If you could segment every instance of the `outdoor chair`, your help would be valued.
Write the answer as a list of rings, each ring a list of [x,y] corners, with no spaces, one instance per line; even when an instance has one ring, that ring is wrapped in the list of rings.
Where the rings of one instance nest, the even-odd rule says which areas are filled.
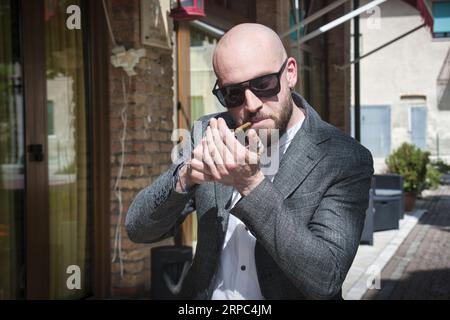
[[[374,193],[374,206],[375,210],[374,217],[374,231],[397,229],[399,228],[399,220],[404,217],[404,200],[403,181],[403,177],[399,175],[374,175],[375,182]]]

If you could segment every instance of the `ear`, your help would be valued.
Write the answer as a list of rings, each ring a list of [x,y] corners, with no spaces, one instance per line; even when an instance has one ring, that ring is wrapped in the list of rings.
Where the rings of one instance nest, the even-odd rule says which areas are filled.
[[[286,74],[288,85],[289,88],[293,89],[295,86],[297,82],[297,62],[294,57],[289,57],[287,62],[286,69]]]

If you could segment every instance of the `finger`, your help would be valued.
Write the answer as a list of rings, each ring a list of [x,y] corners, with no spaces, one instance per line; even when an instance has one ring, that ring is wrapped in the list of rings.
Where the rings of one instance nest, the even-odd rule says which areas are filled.
[[[260,140],[254,129],[251,129],[247,131],[248,136],[248,140],[249,142],[248,146],[248,150],[252,152],[257,152],[259,140]]]
[[[211,156],[214,162],[217,166],[219,170],[220,170],[219,166],[223,166],[224,162],[221,156],[221,152],[216,144],[216,142],[214,139],[211,127],[208,127],[206,131],[206,139],[210,153]],[[216,130],[218,129],[213,129]]]
[[[210,118],[210,125],[211,131],[213,134],[213,139],[216,146],[219,151],[223,161],[224,150],[223,150],[225,147],[223,143],[223,139],[221,136],[219,129],[220,124],[225,124],[225,128],[227,128],[227,127],[223,118],[219,118],[219,119],[212,118],[211,120]],[[217,131],[220,134],[216,135]],[[218,140],[217,137],[221,137]]]
[[[226,123],[224,119],[223,118],[219,118],[217,122],[217,126],[222,140],[226,140],[225,139],[226,132],[231,132]]]
[[[217,119],[213,118],[212,117],[209,121],[209,126],[212,128],[217,128]]]
[[[225,158],[226,156],[225,162],[222,155],[227,149],[219,135],[218,128],[212,129],[208,126],[207,132],[207,136],[208,148],[213,159],[217,169],[221,177],[221,178],[226,177],[229,173],[227,168],[227,164],[231,162],[232,164],[233,159],[231,154],[225,154]]]
[[[245,155],[247,151],[247,150],[236,138],[232,132],[227,130],[225,133],[225,136],[224,143],[227,148],[232,155],[235,162],[239,164],[244,164],[245,162]]]
[[[218,130],[219,134],[223,147],[221,150],[221,154],[227,168],[232,169],[230,168],[234,168],[237,162],[233,155],[236,151],[235,145],[240,143],[236,138],[233,133],[227,125],[225,120],[223,118],[219,118],[217,121]],[[241,132],[242,136],[245,133]],[[227,133],[232,133],[228,136]],[[213,129],[213,135],[215,132]],[[233,147],[227,147],[227,145]],[[217,139],[215,135],[213,136]]]
[[[189,163],[192,169],[211,176],[211,172],[208,166],[203,162],[196,159],[192,159]]]
[[[208,167],[214,179],[220,180],[221,177],[212,158],[209,150],[207,141],[205,140],[202,141],[203,149],[203,161]]]
[[[232,154],[225,145],[223,140],[219,132],[219,128],[212,128],[211,131],[213,137],[214,143],[217,148],[219,152],[224,165],[225,166],[218,166],[218,168],[221,172],[224,176],[224,174],[228,174],[227,165],[234,163],[233,155]]]
[[[190,174],[190,178],[193,183],[199,184],[207,182],[212,181],[214,180],[212,176],[196,170],[194,169],[193,168]]]
[[[249,164],[256,164],[259,162],[258,145],[260,142],[260,140],[254,129],[250,129],[248,132],[248,137],[249,143],[248,148],[246,154],[246,162],[247,160]]]
[[[202,139],[198,145],[195,148],[192,152],[191,158],[193,159],[197,159],[199,161],[203,161],[203,145],[202,141],[206,139],[204,138],[202,138]]]

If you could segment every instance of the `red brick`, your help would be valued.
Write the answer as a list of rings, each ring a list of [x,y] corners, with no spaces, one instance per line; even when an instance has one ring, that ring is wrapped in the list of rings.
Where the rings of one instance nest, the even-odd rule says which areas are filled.
[[[161,143],[160,145],[160,149],[162,152],[171,153],[173,149],[174,146],[173,143]]]
[[[144,144],[144,151],[147,152],[155,152],[164,151],[160,149],[160,144],[156,142],[149,142]]]
[[[123,251],[122,254],[122,259],[127,260],[138,260],[143,259],[149,256],[150,255],[150,251],[146,248],[139,248],[141,249],[132,250],[126,251],[128,250]]]
[[[126,154],[125,157],[125,164],[128,165],[147,165],[152,164],[154,160],[152,155],[148,154]]]
[[[145,267],[145,261],[150,259],[146,259],[142,260],[130,262],[124,262],[123,265],[123,272],[130,275],[136,275],[144,271]],[[112,266],[112,273],[119,273],[121,272],[121,268],[120,263],[113,263]]]
[[[125,179],[121,179],[119,183],[119,187],[122,189],[131,189],[140,190],[144,188],[150,184],[150,178],[146,177],[146,178]]]

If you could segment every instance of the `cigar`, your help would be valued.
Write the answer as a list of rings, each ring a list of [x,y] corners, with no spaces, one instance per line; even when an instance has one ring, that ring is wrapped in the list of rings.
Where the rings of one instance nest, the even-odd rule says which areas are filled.
[[[252,125],[252,123],[251,122],[247,122],[243,124],[237,128],[236,128],[234,132],[236,133],[236,132],[240,131],[244,131]]]

